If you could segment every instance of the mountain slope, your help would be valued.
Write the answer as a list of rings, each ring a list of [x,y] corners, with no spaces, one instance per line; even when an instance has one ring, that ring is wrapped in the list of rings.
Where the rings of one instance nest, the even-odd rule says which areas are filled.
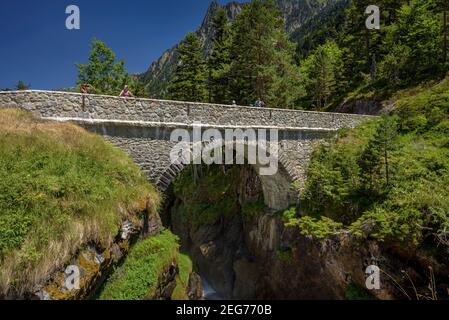
[[[336,3],[347,2],[346,0],[277,0],[278,5],[286,22],[286,28],[289,33],[293,34],[297,33],[300,28],[307,25],[313,18],[325,14],[329,14],[329,7],[334,8]],[[168,84],[176,66],[178,59],[176,55],[176,51],[178,44],[163,53],[161,57],[152,63],[146,72],[138,76],[140,80],[145,84],[147,92],[152,98],[163,98]],[[203,52],[206,57],[211,52],[211,39],[213,34],[212,21],[216,11],[220,7],[216,0],[212,0],[204,19],[201,25],[197,31],[197,33],[203,45]],[[232,2],[222,7],[226,10],[229,20],[233,21],[236,17],[243,9],[244,4]]]

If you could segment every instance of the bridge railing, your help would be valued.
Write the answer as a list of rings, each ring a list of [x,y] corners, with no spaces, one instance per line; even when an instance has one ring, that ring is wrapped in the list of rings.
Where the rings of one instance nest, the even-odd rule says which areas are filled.
[[[70,118],[141,122],[190,124],[199,123],[210,126],[257,126],[295,128],[317,128],[335,130],[348,127],[353,127],[372,117],[368,116],[349,114],[315,112],[295,110],[273,109],[186,102],[133,98],[126,98],[98,95],[87,95],[74,93],[47,91],[29,90],[25,91],[14,91],[0,92],[0,108],[22,108],[33,112],[43,117],[52,118]]]

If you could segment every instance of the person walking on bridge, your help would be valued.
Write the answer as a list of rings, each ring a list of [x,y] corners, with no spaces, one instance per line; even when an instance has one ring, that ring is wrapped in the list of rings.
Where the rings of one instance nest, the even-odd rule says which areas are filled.
[[[260,99],[262,98],[258,98],[255,104],[255,106],[260,108],[264,106],[264,102]]]

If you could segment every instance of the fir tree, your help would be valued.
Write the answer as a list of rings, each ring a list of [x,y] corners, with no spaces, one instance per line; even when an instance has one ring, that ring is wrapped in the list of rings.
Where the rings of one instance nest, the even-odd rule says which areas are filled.
[[[229,77],[230,55],[229,51],[230,47],[230,36],[229,23],[224,8],[219,8],[216,13],[213,22],[214,35],[212,40],[213,44],[212,53],[207,62],[208,72],[208,87],[209,101],[215,103],[220,103],[225,104],[230,102],[229,91]]]
[[[201,47],[199,37],[194,33],[188,33],[184,40],[179,46],[176,53],[179,55],[179,62],[176,68],[175,73],[168,87],[168,98],[175,100],[185,101],[204,102],[206,97],[206,74],[205,65],[201,53]]]
[[[299,95],[298,77],[299,73],[294,63],[294,45],[289,41],[285,31],[284,22],[277,7],[272,0],[252,0],[237,18],[233,26],[233,35],[231,47],[231,58],[232,62],[230,72],[232,78],[231,91],[233,99],[244,105],[252,104],[257,98],[261,98],[267,107],[291,108]]]
[[[20,80],[20,82],[19,80],[16,86],[16,90],[28,90],[32,87],[31,86],[29,83],[28,85],[24,82]]]
[[[343,60],[342,51],[335,42],[331,41],[321,46],[302,63],[300,68],[302,77],[302,81],[307,93],[305,100],[305,105],[312,105],[317,109],[321,109],[326,106],[332,95],[338,95],[344,86],[343,75]]]
[[[93,88],[93,93],[117,95],[122,89],[129,76],[124,67],[124,61],[122,60],[116,62],[116,57],[112,49],[108,48],[104,42],[94,39],[91,44],[91,51],[88,60],[88,64],[77,64],[78,74],[77,85],[88,84]]]

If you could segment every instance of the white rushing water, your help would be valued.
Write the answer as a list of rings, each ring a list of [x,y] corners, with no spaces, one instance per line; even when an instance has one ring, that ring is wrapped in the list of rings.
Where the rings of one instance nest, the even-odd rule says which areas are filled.
[[[206,300],[222,300],[222,299],[214,289],[207,281],[204,277],[201,277],[201,279],[203,290],[203,299]]]

